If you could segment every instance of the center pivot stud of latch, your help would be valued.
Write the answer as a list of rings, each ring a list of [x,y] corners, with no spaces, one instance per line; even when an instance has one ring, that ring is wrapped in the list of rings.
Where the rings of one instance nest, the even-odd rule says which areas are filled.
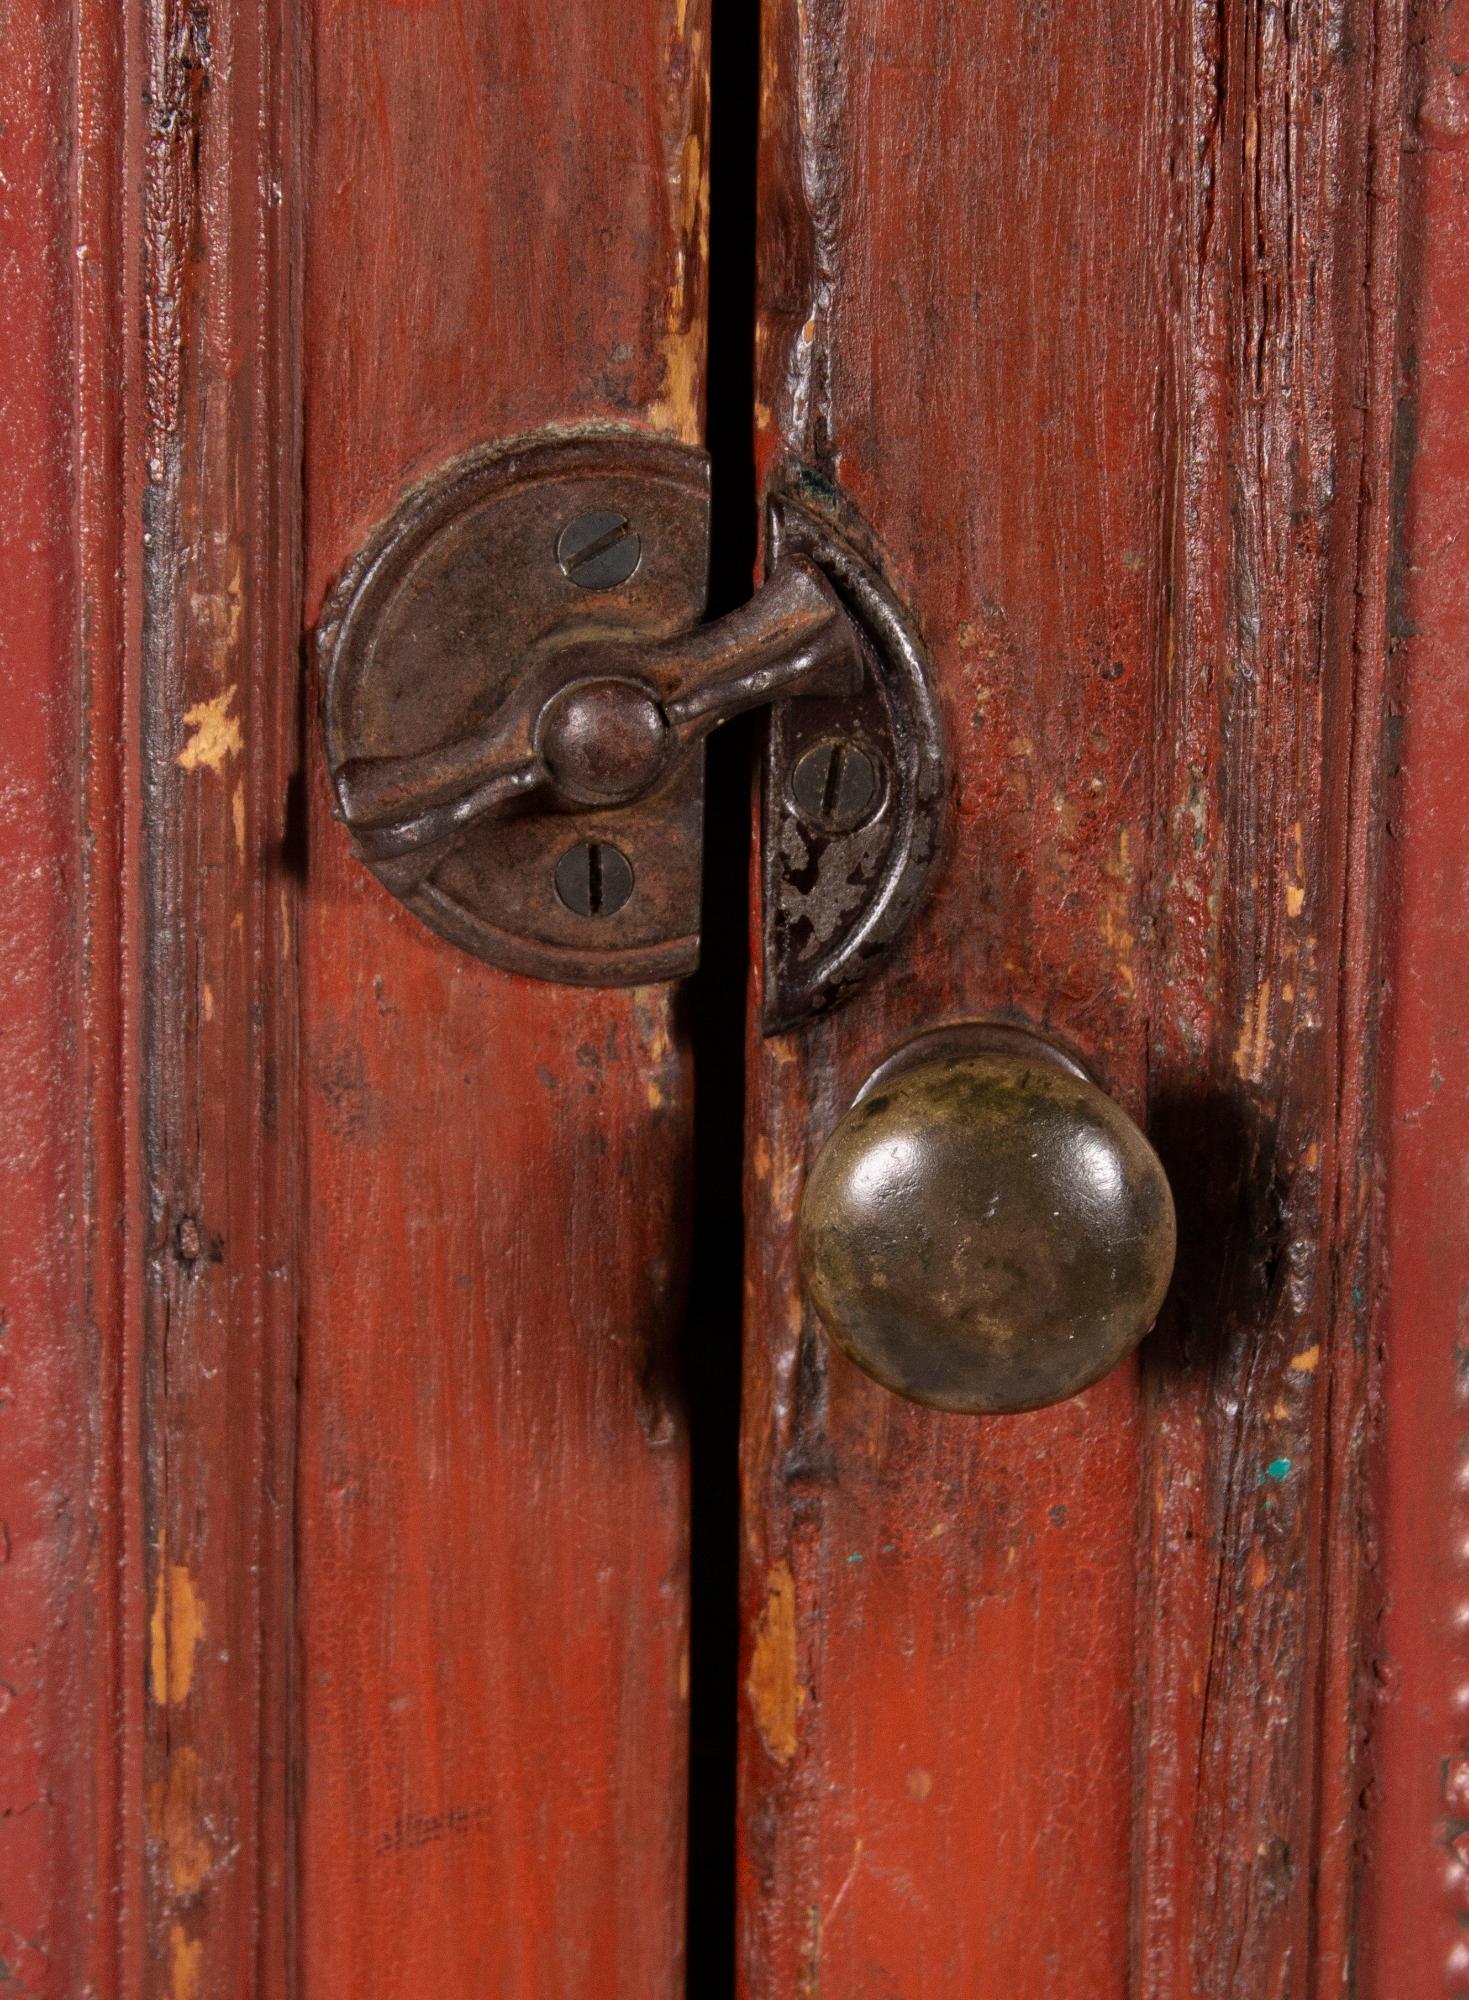
[[[650,691],[632,679],[604,676],[574,682],[553,695],[541,712],[536,736],[556,793],[571,803],[591,805],[623,804],[640,796],[655,782],[668,756],[669,732],[661,707]]]

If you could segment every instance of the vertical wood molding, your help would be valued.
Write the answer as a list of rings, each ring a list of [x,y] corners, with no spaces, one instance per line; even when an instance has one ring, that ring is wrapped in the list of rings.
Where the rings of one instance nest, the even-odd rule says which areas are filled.
[[[0,245],[7,310],[7,351],[0,377],[0,433],[10,477],[0,528],[0,641],[7,705],[0,815],[9,870],[0,965],[0,1091],[7,1109],[0,1181],[0,1956],[15,1992],[119,1994],[139,1964],[137,1701],[125,1664],[138,1656],[142,1577],[126,1560],[136,1549],[136,1438],[128,1430],[121,1337],[117,873],[119,789],[99,744],[116,744],[120,599],[102,580],[117,573],[120,410],[120,26],[104,8],[81,5],[7,15],[0,25]],[[74,145],[85,120],[93,145]]]
[[[3,1059],[24,1115],[8,1157],[6,1282],[13,1398],[5,1412],[32,1457],[4,1452],[14,1659],[0,1670],[23,1713],[5,1725],[33,1802],[6,1797],[0,1957],[17,1992],[265,1996],[285,1992],[291,1404],[295,1316],[294,892],[286,822],[300,691],[294,9],[290,0],[136,0],[124,9],[83,1],[4,24],[6,174],[7,291],[33,344],[3,380],[14,481],[6,669],[18,703],[7,804],[25,893],[14,902]]]
[[[1469,1995],[1469,1378],[1466,1374],[1465,1302],[1469,1281],[1469,1221],[1464,1164],[1469,1155],[1469,964],[1465,920],[1469,819],[1469,406],[1464,365],[1469,346],[1469,23],[1460,9],[1417,3],[1406,8],[1409,43],[1396,485],[1386,840],[1389,907],[1379,1143],[1381,1198],[1375,1327],[1379,1349],[1383,1438],[1379,1477],[1382,1614],[1375,1659],[1378,1698],[1372,1736],[1373,1825],[1365,1859],[1362,1994],[1369,2000],[1415,1994]]]
[[[1142,1520],[1151,1578],[1140,1621],[1138,1947],[1142,1995],[1340,1990],[1351,1975],[1360,1863],[1371,1630],[1369,1259],[1377,975],[1377,867],[1387,622],[1402,55],[1396,7],[1186,9],[1178,54],[1184,190],[1176,281],[1180,318],[1172,400],[1180,470],[1173,507],[1173,637],[1160,690],[1161,796],[1175,802],[1162,837],[1151,1089],[1162,1139],[1179,1163],[1183,1245],[1173,1315],[1143,1354],[1149,1417]]]
[[[124,735],[128,799],[137,815],[124,979],[128,1008],[125,1077],[142,1081],[131,1170],[138,1199],[144,1528],[148,1611],[145,1769],[153,1977],[173,1995],[267,1995],[285,1991],[292,1852],[288,1834],[289,1626],[299,1185],[295,935],[300,857],[291,820],[300,702],[298,24],[293,0],[148,0],[134,15],[140,368],[129,447],[131,541],[141,544],[136,654],[129,648]]]

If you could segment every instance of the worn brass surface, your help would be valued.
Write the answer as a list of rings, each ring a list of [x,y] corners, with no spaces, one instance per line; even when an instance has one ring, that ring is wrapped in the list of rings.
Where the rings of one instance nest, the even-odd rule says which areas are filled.
[[[1059,1401],[1094,1383],[1128,1353],[1152,1326],[1170,1280],[1175,1248],[1174,1206],[1161,1163],[1141,1132],[1074,1060],[1023,1029],[975,1022],[921,1037],[884,1064],[826,1142],[807,1181],[800,1223],[802,1269],[813,1301],[832,1338],[865,1371],[904,1397],[953,1412],[1016,1412]]]

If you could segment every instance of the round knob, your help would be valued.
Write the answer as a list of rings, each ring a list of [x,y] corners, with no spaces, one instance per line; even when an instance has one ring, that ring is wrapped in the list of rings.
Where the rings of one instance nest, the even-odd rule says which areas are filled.
[[[1161,1163],[1141,1132],[1074,1059],[1031,1031],[995,1023],[967,1023],[921,1036],[895,1053],[871,1077],[818,1156],[804,1191],[800,1225],[801,1266],[812,1299],[832,1339],[867,1373],[906,1398],[953,1412],[1017,1412],[1065,1399],[1098,1380],[1138,1343],[1154,1322],[1171,1277],[1176,1237],[1173,1201]]]

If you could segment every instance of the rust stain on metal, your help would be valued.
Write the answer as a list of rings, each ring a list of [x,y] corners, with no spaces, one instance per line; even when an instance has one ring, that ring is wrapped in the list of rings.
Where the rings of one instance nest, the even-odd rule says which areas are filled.
[[[187,771],[204,768],[219,772],[228,758],[240,754],[243,748],[243,733],[240,719],[229,712],[237,690],[233,683],[219,696],[192,706],[183,713],[184,725],[193,732],[176,757],[177,766]]]
[[[204,1630],[204,1607],[196,1591],[187,1566],[167,1563],[160,1566],[150,1626],[150,1674],[154,1701],[168,1706],[187,1699],[193,1680],[195,1654]]]
[[[789,1764],[797,1748],[799,1715],[808,1698],[808,1690],[799,1680],[797,1666],[797,1628],[795,1582],[789,1564],[781,1559],[769,1571],[766,1605],[756,1632],[746,1688],[766,1750],[779,1764]]]

